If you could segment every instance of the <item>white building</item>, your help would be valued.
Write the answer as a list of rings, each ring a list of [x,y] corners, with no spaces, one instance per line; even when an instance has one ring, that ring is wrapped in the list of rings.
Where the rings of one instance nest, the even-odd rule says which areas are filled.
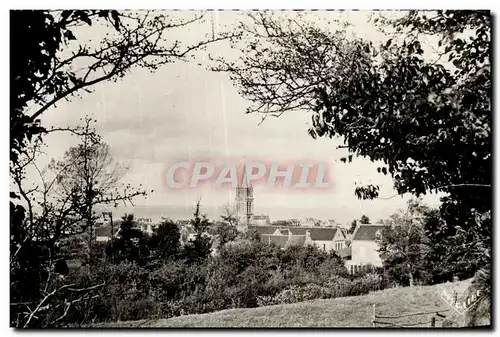
[[[271,224],[270,217],[267,215],[254,215],[252,220],[252,224],[258,226],[268,226]]]
[[[346,267],[351,274],[361,270],[367,266],[380,267],[383,265],[382,260],[378,251],[379,247],[376,241],[381,234],[382,229],[384,228],[384,224],[358,224],[353,234],[351,242],[351,259],[346,261]]]

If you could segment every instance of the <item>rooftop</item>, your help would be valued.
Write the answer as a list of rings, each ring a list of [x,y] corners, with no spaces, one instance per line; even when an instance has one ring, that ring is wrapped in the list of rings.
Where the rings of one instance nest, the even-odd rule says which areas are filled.
[[[288,240],[289,239],[288,236],[276,235],[269,235],[268,237],[269,243],[273,243],[280,248],[285,248]],[[263,239],[265,240],[264,237]]]
[[[353,239],[351,240],[371,241],[375,241],[376,237],[376,233],[384,228],[384,224],[359,224],[354,233],[353,234]]]
[[[320,241],[330,241],[334,238],[337,231],[337,228],[309,228],[311,239],[315,241],[319,240]]]

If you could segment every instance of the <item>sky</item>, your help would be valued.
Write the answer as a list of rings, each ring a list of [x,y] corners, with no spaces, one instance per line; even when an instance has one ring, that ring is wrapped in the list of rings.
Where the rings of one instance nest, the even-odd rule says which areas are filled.
[[[351,164],[344,164],[339,160],[347,154],[346,149],[336,149],[343,142],[339,139],[312,139],[307,132],[312,117],[309,111],[298,111],[285,114],[278,118],[268,118],[259,126],[260,116],[244,114],[249,103],[238,94],[227,74],[212,72],[206,69],[208,62],[206,54],[198,54],[197,62],[168,64],[153,73],[137,68],[119,81],[101,83],[94,87],[94,92],[83,94],[46,111],[41,119],[44,126],[78,125],[82,116],[89,115],[97,120],[97,131],[110,146],[116,161],[129,164],[131,168],[124,181],[136,185],[141,184],[146,190],[155,190],[145,198],[136,199],[134,207],[121,207],[115,211],[118,215],[131,211],[140,216],[182,218],[189,218],[196,200],[200,197],[204,212],[211,218],[218,218],[223,205],[233,202],[234,190],[217,189],[210,185],[188,190],[172,190],[164,187],[163,176],[167,167],[180,159],[216,159],[222,162],[227,158],[260,158],[276,162],[310,159],[328,162],[334,187],[327,191],[307,191],[275,189],[259,185],[254,187],[255,213],[269,215],[272,220],[305,217],[313,217],[347,223],[365,214],[375,221],[386,217],[403,207],[407,198],[395,197],[385,200],[358,200],[354,193],[355,183],[381,185],[380,197],[390,197],[395,195],[390,177],[377,173],[377,164],[363,158],[355,158]],[[382,37],[368,21],[369,13],[352,12],[340,14],[353,25],[349,29],[358,36],[379,41]],[[76,139],[69,134],[53,133],[46,137],[47,147],[45,157],[39,159],[42,166],[51,158],[60,158],[68,147],[75,144]],[[240,15],[230,12],[220,12],[213,16],[216,30],[236,23]],[[195,40],[208,29],[206,25],[197,30],[186,30],[176,33],[185,41]],[[227,44],[221,43],[214,49],[218,56],[235,57],[235,52]],[[431,205],[438,205],[438,196],[432,194],[423,200]],[[320,19],[325,19],[336,13],[313,14]]]

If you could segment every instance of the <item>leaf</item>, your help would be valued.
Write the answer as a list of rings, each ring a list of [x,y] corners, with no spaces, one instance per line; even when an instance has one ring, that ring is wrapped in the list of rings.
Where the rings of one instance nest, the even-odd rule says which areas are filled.
[[[72,40],[76,40],[76,38],[72,32],[73,31],[67,30],[64,33],[64,37],[69,40],[71,41]]]
[[[392,39],[389,39],[386,44],[385,47],[387,48],[391,45],[392,41]]]
[[[92,25],[92,23],[88,15],[85,11],[81,11],[80,14],[80,18],[82,21],[86,23],[90,26]]]
[[[62,11],[61,15],[61,19],[63,19],[60,21],[65,21],[72,15],[73,11],[71,10],[66,10]]]

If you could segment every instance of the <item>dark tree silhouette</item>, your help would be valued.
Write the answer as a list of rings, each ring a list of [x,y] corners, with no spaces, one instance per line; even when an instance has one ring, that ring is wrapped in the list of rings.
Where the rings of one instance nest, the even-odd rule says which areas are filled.
[[[351,226],[348,231],[348,234],[353,234],[357,226],[357,224],[358,220],[356,219],[351,222]]]
[[[211,251],[211,239],[209,236],[208,230],[210,226],[210,223],[206,216],[206,215],[201,214],[200,200],[196,204],[193,216],[193,219],[191,219],[191,225],[195,232],[195,238],[189,241],[184,248],[187,257],[190,261],[195,262],[201,261],[205,259],[210,255]]]
[[[168,259],[175,258],[179,254],[181,249],[180,238],[180,233],[179,228],[176,223],[170,220],[165,220],[155,229],[150,241],[150,246],[154,253],[158,258],[164,259]]]
[[[370,224],[370,220],[369,217],[365,216],[367,215],[362,215],[362,217],[360,219],[360,223],[363,224]]]

